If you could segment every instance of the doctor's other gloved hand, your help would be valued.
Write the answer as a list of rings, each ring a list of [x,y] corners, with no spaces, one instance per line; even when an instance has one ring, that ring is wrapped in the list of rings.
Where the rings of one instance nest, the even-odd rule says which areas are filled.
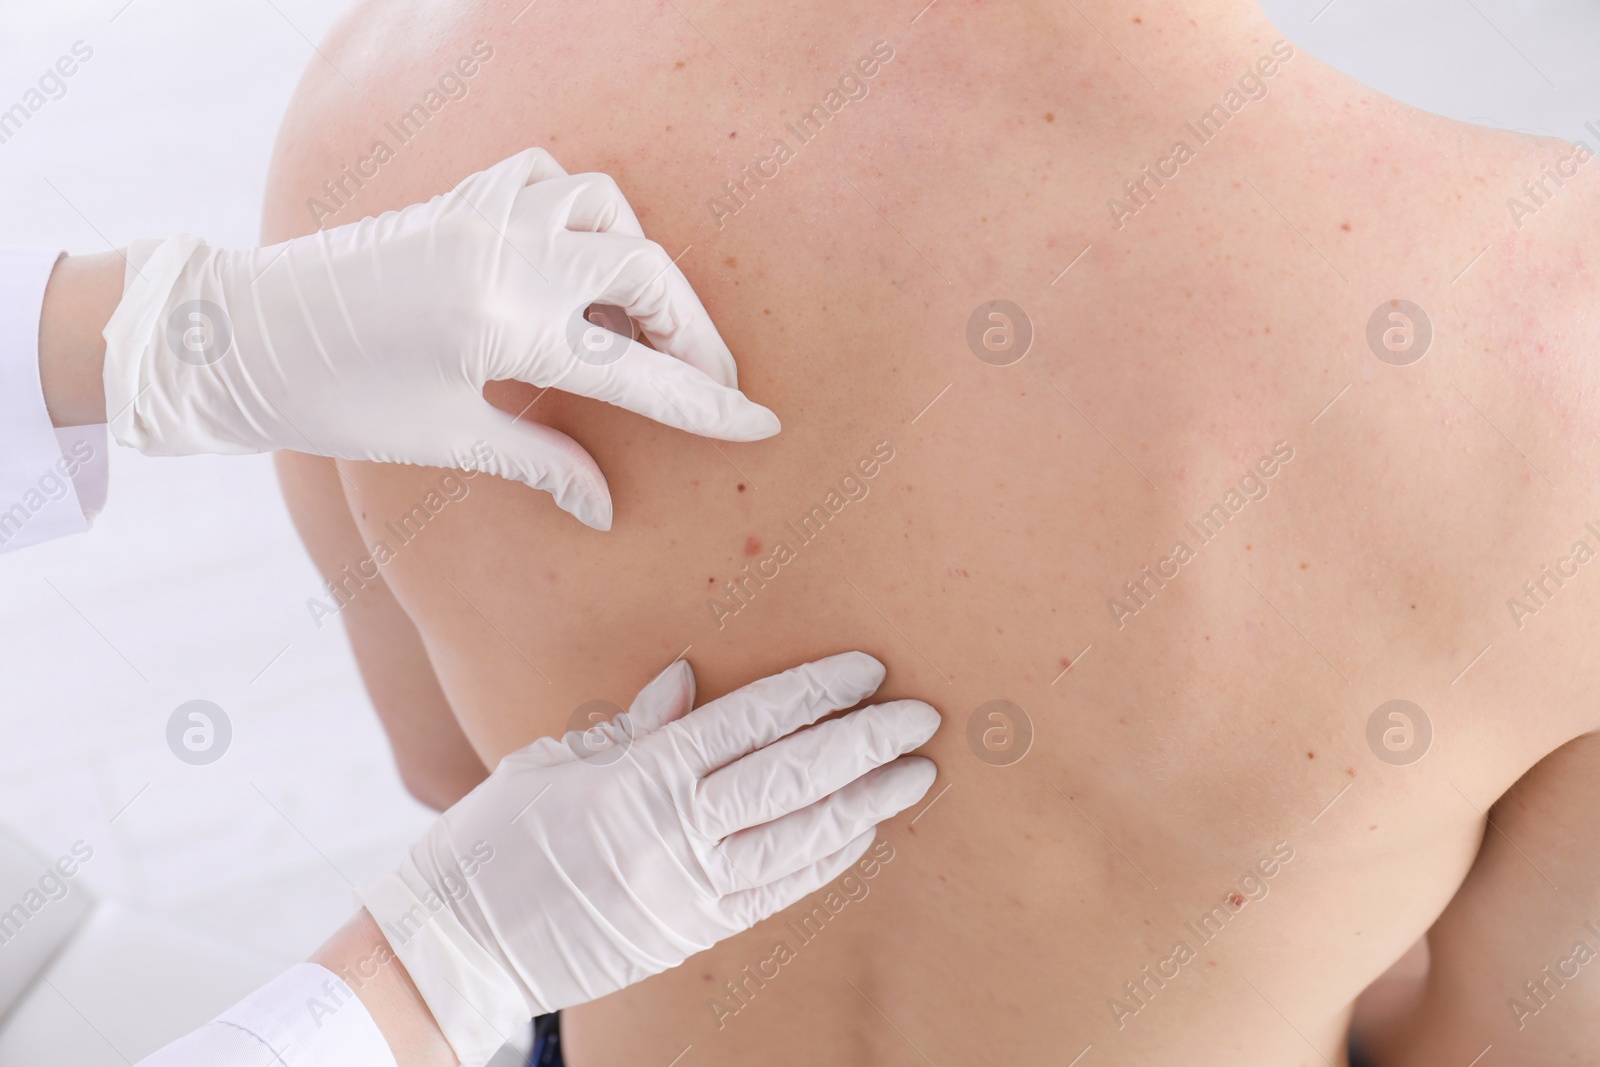
[[[873,657],[855,651],[830,657],[761,680],[692,711],[695,678],[687,663],[677,661],[641,692],[626,713],[587,731],[541,740],[504,758],[488,779],[440,817],[396,872],[369,884],[360,894],[464,1066],[486,1062],[530,1017],[596,999],[671,967],[786,907],[839,876],[867,851],[878,824],[922,798],[937,775],[931,760],[903,755],[930,739],[941,721],[933,707],[911,699],[870,706],[804,730],[830,712],[853,706],[879,688],[885,669]]]
[[[543,149],[529,149],[467,179],[451,192],[424,203],[256,250],[226,252],[188,235],[130,245],[122,299],[105,330],[104,398],[111,431],[120,442],[150,454],[247,453],[286,449],[333,457],[461,468],[504,476],[552,493],[557,504],[593,528],[609,529],[613,512],[605,480],[590,455],[569,436],[493,409],[481,393],[489,380],[516,380],[600,399],[685,431],[730,441],[758,440],[779,432],[778,418],[740,393],[733,357],[689,283],[667,252],[648,239],[614,180],[600,173],[570,175]],[[633,321],[653,346],[635,340]]]

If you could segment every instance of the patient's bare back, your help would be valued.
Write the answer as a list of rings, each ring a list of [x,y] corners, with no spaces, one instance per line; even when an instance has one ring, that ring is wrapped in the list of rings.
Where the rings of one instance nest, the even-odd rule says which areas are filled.
[[[713,444],[583,400],[496,385],[492,400],[578,437],[608,474],[616,529],[594,535],[521,486],[484,478],[401,540],[393,531],[441,471],[344,464],[347,509],[365,545],[386,541],[382,581],[416,627],[461,727],[485,762],[565,724],[585,700],[620,700],[687,647],[708,697],[808,657],[859,646],[891,665],[886,694],[928,698],[947,719],[928,751],[942,770],[931,806],[886,828],[876,852],[832,892],[645,984],[566,1016],[573,1067],[618,1063],[1065,1063],[1092,1045],[1083,1063],[1310,1063],[1339,1056],[1350,1002],[1439,916],[1475,860],[1488,806],[1544,755],[1591,729],[1599,516],[1585,490],[1594,476],[1591,281],[1582,264],[1594,201],[1582,171],[1525,218],[1504,203],[1571,149],[1444,122],[1377,97],[1296,50],[1249,8],[1215,1],[1194,21],[1178,6],[937,4],[920,13],[832,2],[790,7],[368,3],[349,18],[308,75],[279,147],[265,225],[269,241],[413,202],[530,143],[546,146],[571,170],[608,170],[693,283],[740,359],[741,387],[784,418],[784,434],[756,445]]]

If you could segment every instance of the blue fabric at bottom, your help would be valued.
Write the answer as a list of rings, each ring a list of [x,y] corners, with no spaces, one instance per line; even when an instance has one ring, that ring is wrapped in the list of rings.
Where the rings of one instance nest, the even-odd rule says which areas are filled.
[[[535,1039],[528,1067],[565,1067],[560,1045],[560,1013],[535,1017]]]

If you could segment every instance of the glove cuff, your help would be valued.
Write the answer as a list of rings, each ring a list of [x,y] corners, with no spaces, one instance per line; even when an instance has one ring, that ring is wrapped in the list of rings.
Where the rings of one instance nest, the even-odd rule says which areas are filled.
[[[452,911],[449,902],[429,887],[418,893],[412,886],[427,884],[409,856],[400,871],[383,876],[363,887],[357,896],[378,923],[395,954],[399,957],[463,1067],[481,1067],[525,1026],[532,1015],[545,1013],[544,1007],[530,1003],[502,966],[471,937]]]
[[[149,384],[151,354],[158,353],[165,331],[164,314],[177,281],[197,249],[205,246],[202,240],[186,233],[166,239],[142,239],[129,244],[123,297],[102,332],[107,345],[103,374],[109,431],[119,443],[153,455],[162,452],[152,430],[140,416],[137,400]]]

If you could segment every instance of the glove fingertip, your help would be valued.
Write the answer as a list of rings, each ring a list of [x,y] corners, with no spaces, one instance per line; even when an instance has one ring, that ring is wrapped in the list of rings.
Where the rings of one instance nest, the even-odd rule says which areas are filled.
[[[569,512],[592,529],[602,532],[609,532],[612,528],[614,517],[613,505],[608,491],[602,490],[597,494],[582,494]]]
[[[895,777],[899,780],[894,783],[896,811],[903,811],[919,801],[925,796],[937,779],[937,767],[932,760],[915,756],[902,756],[893,764],[897,769]]]
[[[877,691],[886,677],[886,669],[883,663],[869,654],[856,650],[828,657],[815,664],[827,669],[826,678],[831,682],[830,693],[836,689],[841,695],[855,694],[855,698],[840,706],[846,706]]]
[[[638,693],[629,709],[641,734],[647,734],[683,716],[693,707],[695,680],[691,665],[684,659],[674,661]]]

